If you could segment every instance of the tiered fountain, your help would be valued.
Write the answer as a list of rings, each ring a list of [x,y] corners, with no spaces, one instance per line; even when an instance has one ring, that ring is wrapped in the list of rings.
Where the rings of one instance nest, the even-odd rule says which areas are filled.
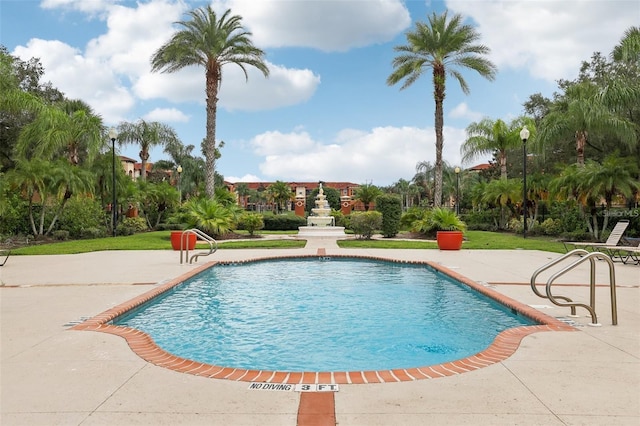
[[[316,207],[311,209],[312,213],[307,219],[307,226],[300,226],[298,236],[306,237],[317,236],[321,237],[334,236],[341,236],[345,235],[344,231],[344,227],[339,227],[335,226],[335,218],[330,215],[331,209],[324,193],[322,183],[319,184],[319,191],[315,201]]]

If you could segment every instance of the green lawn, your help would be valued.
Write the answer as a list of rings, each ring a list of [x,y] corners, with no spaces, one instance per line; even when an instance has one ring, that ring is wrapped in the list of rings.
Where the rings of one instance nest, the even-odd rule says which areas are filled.
[[[480,231],[466,231],[465,238],[462,249],[516,249],[539,250],[561,253],[565,252],[563,244],[552,238],[546,237],[531,237],[523,238],[522,235],[517,235],[509,233],[503,233]],[[381,240],[346,240],[337,242],[341,248],[370,248],[417,249],[421,248],[428,249],[434,249],[438,247],[435,241],[425,241],[419,240],[405,241],[395,239]]]
[[[12,250],[12,254],[21,255],[35,255],[68,254],[107,250],[171,250],[170,231],[156,231],[127,236],[112,237],[96,239],[67,241],[47,244],[38,244]],[[525,239],[520,235],[504,233],[477,231],[467,231],[462,249],[516,249],[539,250],[562,253],[565,251],[562,243],[549,238],[539,237],[529,237]],[[435,241],[420,240],[380,239],[382,240],[343,240],[338,242],[340,247],[347,248],[433,249],[437,248]],[[217,242],[219,249],[245,249],[299,248],[305,245],[305,240],[252,239],[243,241],[229,240]],[[199,242],[197,247],[202,248],[206,247],[205,243]],[[272,234],[287,234],[287,232],[278,232]],[[261,232],[265,236],[268,232]]]

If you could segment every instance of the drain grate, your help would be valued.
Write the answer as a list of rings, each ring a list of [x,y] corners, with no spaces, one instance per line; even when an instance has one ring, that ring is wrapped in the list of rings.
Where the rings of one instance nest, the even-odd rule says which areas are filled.
[[[572,319],[573,318],[563,317],[557,317],[555,318],[562,322],[572,326],[575,327],[582,327],[585,325],[580,323],[579,323]]]
[[[72,327],[76,325],[80,324],[91,318],[90,316],[81,316],[79,319],[70,321],[63,325],[63,327]]]

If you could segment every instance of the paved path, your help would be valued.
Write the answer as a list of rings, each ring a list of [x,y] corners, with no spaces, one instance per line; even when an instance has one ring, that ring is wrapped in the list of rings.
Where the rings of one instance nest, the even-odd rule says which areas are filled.
[[[115,251],[56,256],[12,256],[0,272],[0,372],[0,425],[279,425],[297,425],[301,408],[323,410],[295,392],[252,391],[245,383],[211,379],[179,373],[147,363],[133,353],[122,338],[101,333],[69,330],[71,325],[108,309],[198,266],[179,263],[179,253],[168,251]],[[445,378],[390,384],[342,385],[334,397],[334,424],[347,425],[526,425],[640,425],[640,266],[616,264],[619,326],[612,326],[608,288],[599,286],[596,293],[596,307],[602,327],[591,327],[583,309],[575,323],[580,332],[538,332],[525,338],[514,355],[490,367]],[[322,247],[329,256],[333,254],[375,256],[408,261],[429,259],[553,316],[564,317],[569,312],[534,296],[527,283],[533,271],[559,255],[540,251],[463,250],[456,252],[421,250],[339,249],[334,241],[310,240],[305,248],[284,250],[221,250],[215,255],[217,260],[236,260],[317,253]],[[588,300],[588,288],[577,284],[588,282],[588,271],[576,270],[561,279],[562,291],[575,299]],[[606,283],[606,268],[597,263],[597,283]],[[312,420],[333,417],[306,411]]]

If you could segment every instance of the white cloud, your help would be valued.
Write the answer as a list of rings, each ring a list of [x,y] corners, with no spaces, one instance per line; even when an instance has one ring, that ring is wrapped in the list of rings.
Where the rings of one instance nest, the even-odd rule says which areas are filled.
[[[145,115],[143,118],[148,121],[169,122],[188,122],[190,118],[185,114],[181,111],[175,108],[156,108]]]
[[[303,140],[307,150],[298,149],[286,151],[279,149],[266,151],[261,144],[256,153],[265,157],[259,167],[262,174],[271,180],[336,180],[360,183],[372,181],[377,185],[388,185],[402,178],[409,180],[415,175],[415,167],[418,162],[425,161],[435,162],[435,134],[432,128],[423,129],[414,127],[379,127],[366,132],[352,129],[346,129],[337,134],[332,142],[327,144],[311,141],[306,133],[294,133],[283,135],[270,132],[266,138],[280,141],[281,147],[289,140]],[[460,164],[459,148],[465,137],[464,129],[444,127],[445,141],[443,158],[451,164]]]
[[[262,156],[276,156],[284,154],[302,153],[314,150],[317,144],[312,139],[308,133],[304,132],[297,132],[286,134],[276,131],[271,131],[255,136],[251,142],[251,146],[256,154]]]
[[[118,76],[114,74],[103,60],[83,56],[78,49],[59,41],[47,41],[39,39],[31,39],[26,46],[17,46],[13,54],[22,58],[39,58],[45,70],[44,81],[50,81],[70,99],[81,99],[89,104],[92,108],[100,113],[107,122],[119,121],[134,104],[134,100],[127,88],[120,84]]]
[[[482,36],[482,42],[491,48],[491,59],[501,68],[529,69],[532,76],[549,81],[575,78],[582,61],[589,61],[592,54],[597,51],[607,55],[618,42],[624,29],[638,24],[639,16],[638,2],[634,0],[617,0],[603,1],[581,0],[545,1],[521,1],[487,0],[480,2],[465,0],[447,0],[447,8],[473,19],[478,25],[478,30]]]
[[[107,121],[114,122],[123,119],[135,105],[134,96],[144,100],[165,99],[171,102],[194,102],[205,104],[205,74],[201,67],[189,67],[176,73],[151,73],[150,57],[175,31],[174,22],[184,18],[182,14],[186,9],[185,3],[158,0],[139,4],[132,8],[98,1],[91,9],[104,9],[107,28],[105,33],[87,42],[84,52],[81,46],[73,46],[57,41],[31,40],[26,47],[17,47],[13,53],[25,59],[39,57],[46,71],[45,78],[70,97],[83,99],[100,112]],[[268,80],[254,67],[248,67],[249,78],[248,82],[238,66],[229,65],[224,68],[224,82],[220,91],[218,107],[233,110],[265,110],[298,104],[312,97],[320,83],[320,77],[307,69],[294,69],[268,63],[272,75]],[[45,7],[77,9],[87,13],[85,1],[59,0],[49,0]]]
[[[306,69],[290,69],[266,62],[271,72],[267,79],[260,71],[254,68],[247,68],[248,80],[246,80],[244,74],[240,68],[231,64],[227,65],[223,70],[223,83],[221,87],[219,105],[229,110],[248,110],[252,111],[273,109],[303,103],[311,98],[320,84],[321,77]]]
[[[452,118],[460,118],[467,119],[470,121],[480,121],[483,117],[482,113],[470,110],[466,102],[461,102],[450,111],[448,115]]]
[[[386,42],[392,39],[400,32],[409,27],[411,22],[409,13],[401,0],[366,0],[330,1],[234,0],[214,1],[217,10],[222,11],[230,7],[232,13],[242,16],[244,26],[252,32],[255,44],[261,47],[310,47],[325,51],[343,51],[372,44]]]
[[[55,9],[59,8],[75,10],[88,13],[94,13],[102,11],[114,2],[114,0],[93,0],[89,1],[85,0],[42,0],[41,7],[45,9]]]
[[[250,174],[247,174],[241,177],[235,177],[233,176],[225,177],[225,180],[232,183],[245,182],[260,182],[264,181],[260,178],[254,175]]]

